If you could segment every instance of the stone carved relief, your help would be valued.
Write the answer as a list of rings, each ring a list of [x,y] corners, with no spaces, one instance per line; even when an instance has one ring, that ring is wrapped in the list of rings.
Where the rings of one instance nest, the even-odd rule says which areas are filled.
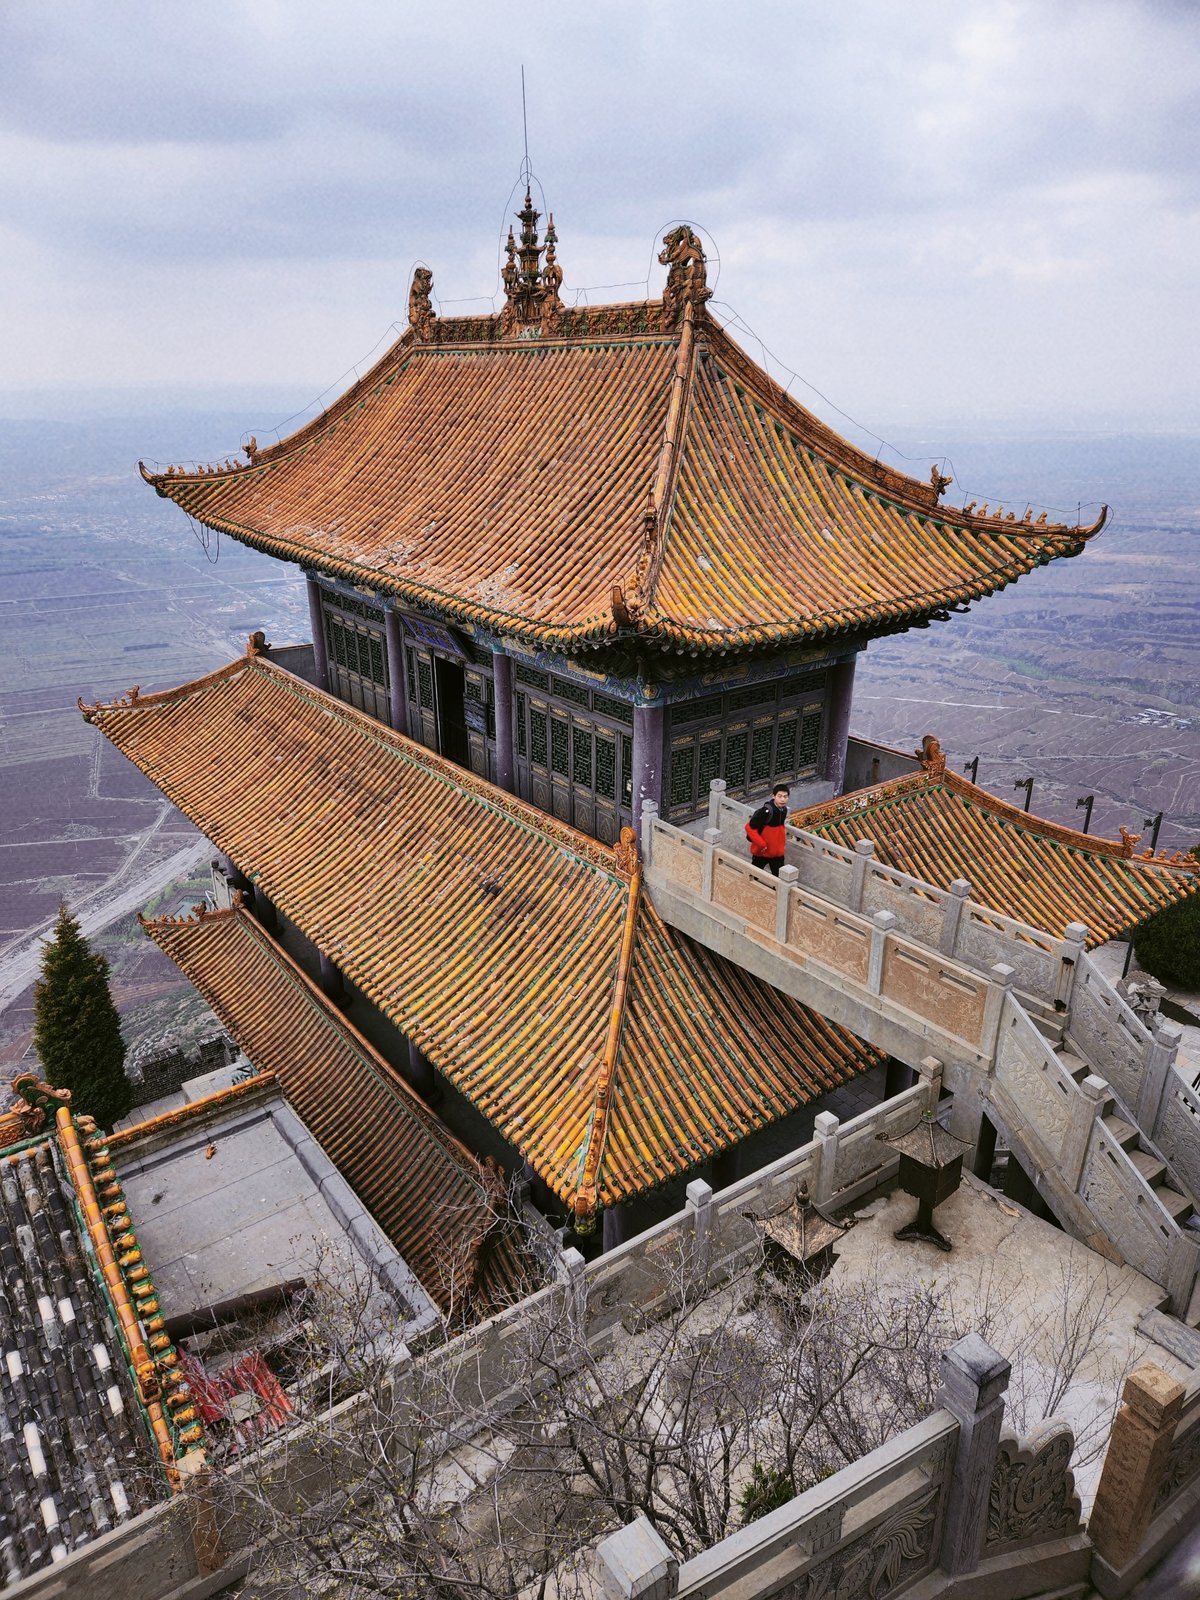
[[[1183,1437],[1176,1436],[1169,1453],[1166,1471],[1155,1501],[1154,1509],[1155,1515],[1184,1488],[1192,1484],[1200,1473],[1200,1421]]]
[[[984,1551],[988,1555],[1010,1545],[1060,1538],[1080,1530],[1080,1501],[1074,1490],[1074,1477],[1069,1465],[1074,1442],[1071,1430],[1063,1423],[1052,1423],[1036,1430],[1023,1442],[1006,1433],[1000,1439],[991,1481]]]
[[[932,1566],[941,1488],[939,1484],[836,1552],[777,1593],[776,1600],[877,1600],[903,1587]]]

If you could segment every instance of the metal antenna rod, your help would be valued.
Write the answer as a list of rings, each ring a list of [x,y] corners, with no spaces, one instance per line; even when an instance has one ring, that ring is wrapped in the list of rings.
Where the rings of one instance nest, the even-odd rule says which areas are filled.
[[[522,177],[528,182],[531,176],[531,170],[529,161],[528,148],[527,113],[526,100],[525,71],[522,63],[521,70],[522,113],[524,144],[524,159],[522,169]]]

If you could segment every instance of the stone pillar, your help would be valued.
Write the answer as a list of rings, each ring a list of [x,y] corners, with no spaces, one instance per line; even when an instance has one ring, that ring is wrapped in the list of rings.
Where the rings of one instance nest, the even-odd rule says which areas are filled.
[[[330,957],[323,951],[318,950],[321,990],[329,999],[339,1006],[344,1004],[348,998],[340,970]]]
[[[257,918],[268,931],[276,931],[278,927],[278,917],[275,907],[261,886],[257,882],[252,885],[252,894],[254,913]]]
[[[985,1112],[981,1119],[972,1165],[973,1174],[986,1183],[990,1183],[997,1139],[997,1129]]]
[[[671,1600],[678,1592],[680,1563],[646,1517],[640,1517],[600,1542],[596,1550],[596,1562],[604,1600]]]
[[[882,989],[884,961],[887,936],[898,928],[898,919],[895,914],[887,911],[880,911],[875,913],[871,919],[872,925],[867,986],[871,993],[880,994]]]
[[[389,682],[390,712],[391,727],[403,735],[408,735],[406,686],[404,665],[403,632],[398,614],[389,606],[384,612],[386,650]]]
[[[852,699],[857,653],[847,660],[838,662],[831,671],[825,758],[822,776],[833,784],[835,796],[841,794],[844,783]]]
[[[1071,1096],[1068,1115],[1068,1124],[1063,1136],[1058,1163],[1061,1176],[1072,1192],[1077,1192],[1096,1119],[1105,1114],[1110,1097],[1109,1085],[1096,1075],[1086,1075],[1079,1086],[1080,1094]]]
[[[970,881],[960,878],[950,882],[948,898],[943,902],[943,921],[939,936],[939,952],[948,955],[953,955],[957,940],[963,909],[971,891]]]
[[[912,1086],[914,1079],[914,1073],[911,1067],[893,1057],[888,1057],[885,1070],[884,1099],[888,1100],[902,1093]]]
[[[665,718],[665,709],[661,706],[635,706],[633,712],[632,758],[632,813],[635,820],[641,817],[643,802],[648,799],[662,807],[662,776]]]
[[[989,1507],[989,1490],[1004,1413],[1003,1397],[1011,1374],[1011,1365],[975,1333],[970,1333],[944,1353],[941,1365],[942,1385],[937,1394],[937,1405],[955,1415],[960,1427],[944,1517],[940,1565],[950,1576],[972,1571],[979,1563]]]
[[[1153,1518],[1154,1506],[1165,1475],[1175,1427],[1183,1401],[1184,1387],[1151,1362],[1145,1362],[1126,1378],[1121,1405],[1114,1420],[1088,1528],[1097,1556],[1110,1568],[1119,1571],[1135,1557]]]
[[[1145,1050],[1135,1112],[1138,1126],[1153,1140],[1159,1118],[1163,1097],[1172,1078],[1174,1066],[1183,1031],[1175,1025],[1153,1018],[1150,1023],[1151,1041]]]
[[[328,660],[320,588],[314,577],[305,573],[312,638],[315,680],[318,687],[325,691],[329,690]]]
[[[840,1132],[840,1120],[832,1112],[821,1112],[814,1118],[814,1140],[817,1145],[817,1160],[813,1188],[813,1201],[819,1205],[828,1203],[833,1196],[836,1177],[836,1169]]]
[[[867,871],[874,856],[875,846],[872,840],[862,839],[855,842],[855,855],[851,865],[851,884],[848,897],[848,909],[857,912],[861,911],[863,903]]]
[[[512,669],[512,660],[500,649],[493,646],[493,673],[495,728],[495,783],[512,794],[517,792],[514,752],[514,703]]]
[[[798,881],[799,871],[794,865],[786,864],[781,867],[777,879],[775,940],[782,945],[787,944],[790,900],[790,890]]]
[[[411,1039],[407,1041],[408,1059],[408,1069],[404,1074],[407,1082],[417,1093],[427,1100],[434,1096],[436,1089],[436,1081],[432,1065]]]
[[[602,1213],[601,1226],[601,1245],[602,1253],[607,1253],[624,1242],[628,1234],[628,1216],[626,1207],[618,1205],[606,1207]]]

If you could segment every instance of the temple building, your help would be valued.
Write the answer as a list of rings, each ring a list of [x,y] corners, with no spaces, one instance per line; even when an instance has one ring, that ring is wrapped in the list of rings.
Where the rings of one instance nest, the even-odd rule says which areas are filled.
[[[269,449],[250,441],[244,465],[144,475],[199,523],[304,568],[311,605],[315,683],[459,765],[610,844],[651,798],[672,821],[698,817],[716,776],[734,797],[757,795],[776,777],[822,797],[842,791],[856,655],[875,637],[943,617],[1055,558],[1077,554],[1102,525],[1071,527],[941,503],[950,480],[916,481],[860,453],[787,395],[736,345],[709,310],[704,254],[692,229],[677,227],[663,242],[663,298],[643,303],[564,308],[553,221],[542,245],[528,194],[505,272],[506,302],[499,316],[442,318],[433,313],[428,269],[419,269],[410,297],[408,331],[329,411]]]
[[[256,634],[245,657],[182,688],[82,709],[208,836],[227,861],[224,921],[150,928],[241,1038],[251,1031],[286,1083],[287,1064],[264,1038],[276,1006],[265,998],[287,958],[254,930],[265,923],[309,957],[327,994],[393,1040],[396,1067],[458,1129],[463,1106],[496,1135],[503,1164],[523,1167],[582,1232],[621,1210],[690,1173],[884,1061],[883,1052],[664,919],[643,882],[635,831],[650,816],[702,832],[715,779],[725,801],[754,801],[785,780],[802,827],[850,845],[877,829],[879,857],[938,884],[969,878],[994,911],[1057,932],[1085,915],[1091,941],[1122,931],[1195,886],[1192,875],[1026,816],[946,773],[928,745],[919,759],[850,739],[855,659],[873,638],[946,618],[1054,559],[1079,554],[1104,523],[1076,527],[944,500],[949,478],[914,479],[864,455],[797,403],[740,349],[709,309],[704,250],[686,225],[666,235],[662,297],[630,304],[565,306],[553,217],[543,240],[528,192],[503,267],[504,305],[494,316],[440,317],[426,267],[413,278],[407,329],[380,361],[318,418],[269,448],[248,442],[245,463],[142,475],[197,522],[303,569],[311,608],[312,646],[273,650]],[[342,1139],[359,1194],[385,1206],[387,1161]],[[469,1288],[484,1298],[514,1262],[474,1257]]]

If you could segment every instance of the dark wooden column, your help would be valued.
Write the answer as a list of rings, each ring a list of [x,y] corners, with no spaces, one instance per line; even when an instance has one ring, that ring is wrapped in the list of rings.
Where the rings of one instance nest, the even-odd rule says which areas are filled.
[[[314,578],[306,573],[306,581],[312,638],[315,680],[318,687],[325,691],[329,690],[328,662],[320,587]]]
[[[662,706],[647,707],[635,706],[633,712],[632,769],[632,815],[635,828],[640,827],[642,804],[645,799],[653,800],[663,810],[662,781],[665,711]]]
[[[501,649],[493,646],[493,685],[495,728],[495,783],[510,793],[516,793],[516,776],[514,759],[512,661]]]
[[[973,1162],[973,1174],[986,1183],[990,1183],[995,1156],[997,1137],[996,1127],[985,1113],[981,1119]]]
[[[398,614],[389,606],[384,612],[386,652],[389,682],[391,728],[404,735],[408,735],[406,689],[404,669],[404,655],[401,626]]]
[[[833,783],[835,795],[841,794],[844,781],[848,739],[857,654],[835,664],[830,674],[830,690],[826,739],[826,750],[823,777]]]
[[[408,1042],[408,1060],[407,1071],[403,1074],[412,1088],[426,1100],[430,1100],[436,1092],[436,1081],[432,1065],[410,1038]]]
[[[884,1099],[890,1099],[910,1088],[914,1080],[913,1069],[895,1058],[889,1056],[885,1070]]]

